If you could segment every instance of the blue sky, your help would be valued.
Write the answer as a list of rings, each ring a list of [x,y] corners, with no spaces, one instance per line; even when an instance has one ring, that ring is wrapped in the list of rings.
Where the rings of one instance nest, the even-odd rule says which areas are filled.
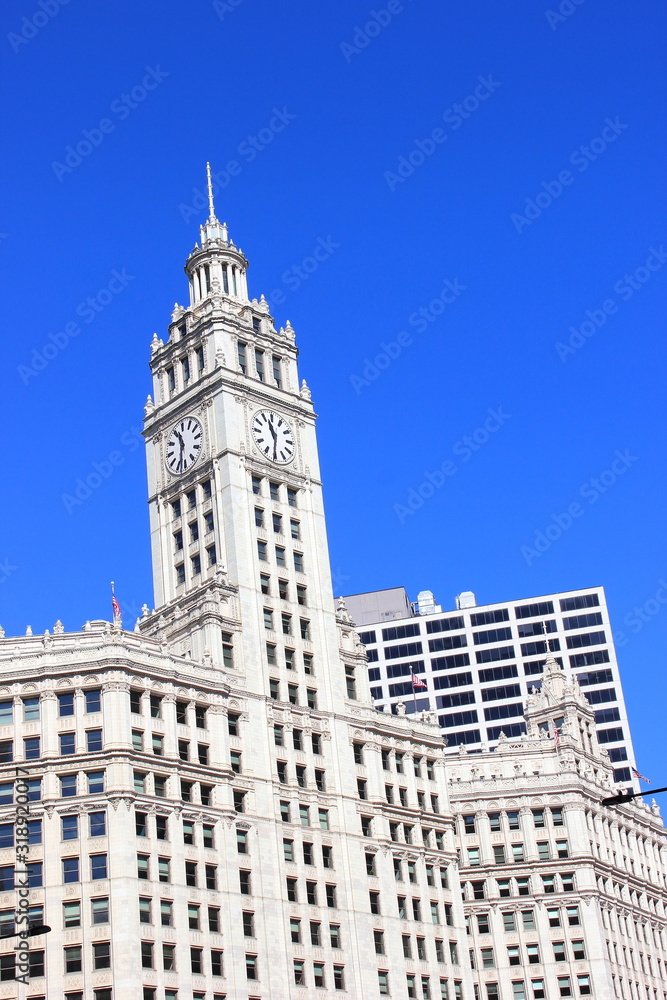
[[[152,600],[142,446],[138,435],[149,382],[148,345],[154,330],[163,335],[173,303],[187,299],[182,265],[198,233],[206,159],[219,174],[218,213],[250,258],[250,294],[270,297],[278,323],[290,319],[297,332],[301,369],[316,403],[336,592],[356,592],[397,585],[432,590],[446,608],[460,590],[473,589],[482,604],[599,584],[607,589],[640,771],[665,784],[663,656],[667,611],[664,511],[664,354],[659,316],[666,285],[664,7],[658,2],[520,3],[338,0],[336,4],[271,3],[266,0],[96,3],[9,0],[0,11],[6,142],[0,251],[4,256],[3,470],[5,515],[0,538],[0,621],[9,635],[44,630],[60,618],[69,630],[109,613],[109,579],[129,612]],[[97,465],[110,473],[85,501],[72,507],[62,500]],[[305,261],[323,244],[327,255],[314,271]]]

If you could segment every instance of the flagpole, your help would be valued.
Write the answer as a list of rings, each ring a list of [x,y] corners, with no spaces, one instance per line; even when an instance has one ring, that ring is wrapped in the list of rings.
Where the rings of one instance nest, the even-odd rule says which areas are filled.
[[[122,625],[122,621],[120,609],[120,606],[116,598],[114,581],[110,581],[111,591],[111,598],[113,614],[113,624],[116,626]]]

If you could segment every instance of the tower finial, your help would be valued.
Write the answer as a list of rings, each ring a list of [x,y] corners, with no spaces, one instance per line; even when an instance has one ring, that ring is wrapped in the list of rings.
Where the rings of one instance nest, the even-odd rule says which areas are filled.
[[[216,221],[213,196],[212,182],[210,162],[206,162],[208,200],[209,208],[209,221]]]

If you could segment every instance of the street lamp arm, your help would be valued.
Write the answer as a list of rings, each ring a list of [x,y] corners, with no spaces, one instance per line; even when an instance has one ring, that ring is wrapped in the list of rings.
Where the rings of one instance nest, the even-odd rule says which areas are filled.
[[[624,793],[602,799],[600,804],[607,805],[616,805],[625,803],[637,797],[641,797],[649,794],[653,795],[658,793],[667,791],[667,786],[659,788],[653,789],[648,792],[642,792]]]

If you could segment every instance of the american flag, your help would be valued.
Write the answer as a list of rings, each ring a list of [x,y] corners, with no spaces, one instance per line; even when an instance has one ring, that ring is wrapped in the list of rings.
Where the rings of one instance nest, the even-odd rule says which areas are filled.
[[[632,772],[636,778],[650,784],[650,780],[641,774],[633,767],[632,769],[631,767]]]
[[[111,587],[111,600],[114,619],[121,619],[121,609],[118,601],[115,595],[114,585],[112,582]]]
[[[418,677],[413,673],[411,673],[411,677],[412,683],[413,688],[422,689],[427,689],[427,685],[424,680]]]
[[[555,745],[557,747],[559,746],[560,738],[559,730],[556,726],[554,721],[552,719],[552,733]]]

